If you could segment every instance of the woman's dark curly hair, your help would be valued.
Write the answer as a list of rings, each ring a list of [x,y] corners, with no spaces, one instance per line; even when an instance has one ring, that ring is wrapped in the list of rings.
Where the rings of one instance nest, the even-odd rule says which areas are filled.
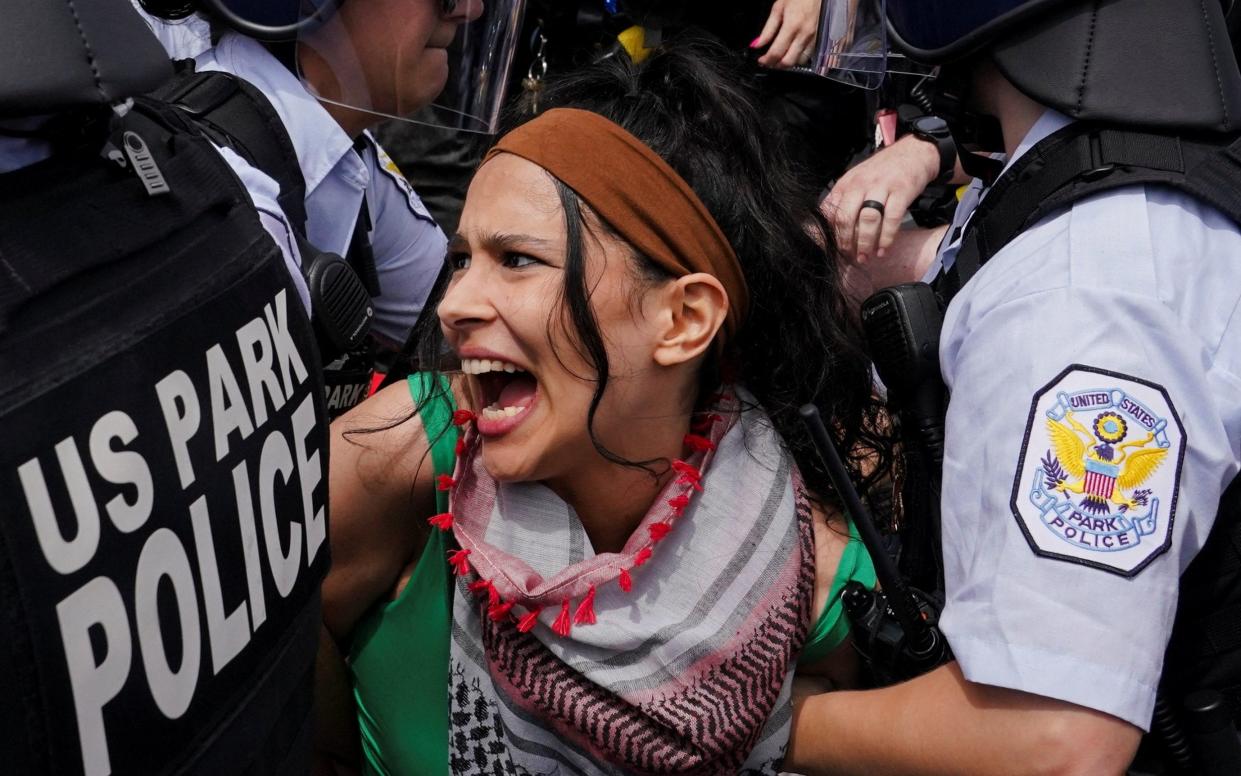
[[[854,463],[869,471],[882,470],[889,456],[878,401],[873,397],[870,364],[862,350],[853,312],[842,290],[838,256],[829,225],[816,207],[817,193],[800,185],[784,152],[783,142],[763,120],[744,62],[719,45],[697,38],[674,40],[638,65],[621,53],[548,82],[537,103],[540,111],[563,106],[592,111],[613,121],[648,145],[689,183],[716,220],[740,259],[750,293],[749,315],[717,364],[708,364],[701,389],[715,390],[720,372],[733,377],[756,397],[795,458],[809,488],[822,498],[836,491],[797,414],[801,405],[814,402]],[[563,301],[576,346],[596,371],[597,386],[587,422],[594,438],[594,414],[609,383],[609,362],[593,311],[583,265],[582,234],[590,228],[581,215],[587,208],[567,186],[556,181],[566,216],[568,247]],[[429,368],[445,350],[436,316],[427,315],[416,329],[418,363]],[[639,255],[640,275],[655,283],[661,272]],[[645,466],[653,461],[624,461],[594,440],[599,453],[619,464]],[[509,116],[510,129],[532,117],[527,111]],[[437,303],[446,285],[442,276],[430,304]]]

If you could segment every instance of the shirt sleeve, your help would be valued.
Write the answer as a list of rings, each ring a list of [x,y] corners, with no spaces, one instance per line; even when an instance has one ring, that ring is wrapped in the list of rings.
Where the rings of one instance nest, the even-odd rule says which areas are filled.
[[[1008,278],[963,295],[947,320],[941,358],[951,397],[946,426],[942,521],[947,601],[941,625],[967,680],[1039,694],[1102,711],[1148,729],[1165,651],[1176,609],[1179,576],[1209,534],[1221,491],[1236,469],[1208,341],[1161,300],[1158,285],[1141,255],[1113,265],[1102,248],[1088,271],[1054,257],[1068,251],[1067,238],[1041,244],[1030,262],[992,260]],[[1060,274],[1052,283],[1037,273]]]
[[[373,225],[371,239],[381,291],[375,300],[376,310],[374,329],[394,344],[403,344],[421,312],[444,262],[448,241],[408,182],[379,146],[369,136],[372,153],[367,154],[366,162],[370,168],[370,182],[366,194]]]
[[[273,179],[251,165],[229,148],[217,146],[218,151],[238,176],[251,199],[259,215],[260,221],[279,248],[292,282],[308,315],[312,311],[307,284],[301,269],[301,257],[294,237],[294,233],[277,201],[279,186]]]

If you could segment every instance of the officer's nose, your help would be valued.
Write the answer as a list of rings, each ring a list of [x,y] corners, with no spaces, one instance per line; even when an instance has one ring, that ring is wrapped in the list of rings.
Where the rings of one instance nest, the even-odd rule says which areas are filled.
[[[459,23],[467,23],[478,19],[482,14],[484,9],[483,0],[445,0],[445,17],[449,20]]]

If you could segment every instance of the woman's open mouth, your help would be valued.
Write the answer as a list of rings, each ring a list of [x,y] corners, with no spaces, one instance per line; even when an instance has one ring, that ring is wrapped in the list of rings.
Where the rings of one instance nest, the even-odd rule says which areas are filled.
[[[494,437],[510,432],[525,420],[538,398],[538,380],[522,368],[510,362],[494,359],[462,358],[462,372],[473,377],[478,389],[477,400],[481,408],[478,412],[476,424],[480,435]]]

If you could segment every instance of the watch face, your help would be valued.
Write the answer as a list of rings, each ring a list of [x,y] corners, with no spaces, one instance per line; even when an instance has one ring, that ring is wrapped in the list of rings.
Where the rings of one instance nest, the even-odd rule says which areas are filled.
[[[933,116],[929,115],[919,117],[911,123],[912,128],[917,132],[929,134],[936,134],[946,132],[948,128],[947,122],[939,116]]]

